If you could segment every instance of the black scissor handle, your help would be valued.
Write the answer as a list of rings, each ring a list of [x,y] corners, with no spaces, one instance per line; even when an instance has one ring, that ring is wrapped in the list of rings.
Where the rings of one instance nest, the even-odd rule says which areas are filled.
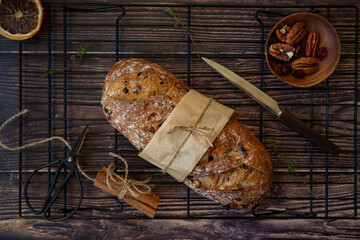
[[[55,222],[65,220],[73,216],[77,211],[79,209],[82,202],[83,196],[83,190],[79,174],[77,170],[75,168],[74,172],[76,177],[80,192],[80,198],[75,208],[67,215],[61,218],[51,218],[47,216],[46,217],[46,212],[48,211],[44,211],[43,216],[46,220],[52,221]],[[56,197],[52,198],[55,199],[55,198]],[[68,175],[69,177],[69,174]],[[66,212],[65,213],[66,215]]]
[[[45,203],[42,207],[40,211],[36,211],[31,205],[28,198],[28,192],[27,194],[29,184],[33,176],[38,173],[41,169],[58,164],[62,161],[58,160],[43,165],[39,167],[32,172],[27,179],[25,183],[24,190],[24,195],[25,201],[31,211],[37,214],[39,214],[43,213],[43,212],[46,207],[46,201]],[[49,189],[49,191],[45,199],[48,199],[51,194]],[[60,166],[59,164],[59,166],[58,169]],[[54,178],[55,180],[55,177]]]
[[[52,221],[59,221],[64,220],[69,218],[77,211],[81,204],[83,196],[83,190],[81,182],[80,177],[77,170],[75,164],[70,168],[70,172],[67,174],[59,187],[56,191],[52,197],[52,191],[53,193],[56,183],[57,179],[61,173],[61,171],[65,165],[64,161],[58,161],[60,160],[45,164],[36,169],[32,172],[28,178],[25,183],[24,190],[24,195],[25,201],[31,211],[36,214],[42,214],[45,219]],[[74,210],[72,210],[70,214],[62,218],[50,218],[46,215],[49,210],[70,178],[74,173],[79,187],[80,193],[80,197],[79,201]],[[28,187],[32,177],[42,169],[51,166],[55,165],[58,164],[58,166],[54,176],[51,182],[51,184],[46,197],[45,197],[43,205],[39,211],[35,210],[29,201],[28,196]]]

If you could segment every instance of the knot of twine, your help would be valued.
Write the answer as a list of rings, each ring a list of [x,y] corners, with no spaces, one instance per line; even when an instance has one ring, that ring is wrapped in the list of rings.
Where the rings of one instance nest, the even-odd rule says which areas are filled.
[[[125,176],[124,178],[118,175],[115,170],[117,166],[113,163],[109,165],[107,169],[106,182],[107,186],[112,190],[115,190],[110,186],[109,179],[110,179],[116,184],[122,187],[122,190],[120,191],[118,196],[120,199],[124,197],[127,192],[128,192],[133,196],[136,198],[139,197],[139,193],[144,194],[148,194],[152,191],[150,186],[145,183],[149,183],[149,179],[144,180],[146,181],[141,181],[130,179],[128,179],[128,165],[126,160],[124,159],[119,155],[109,152],[110,155],[119,159],[122,161],[125,167]]]
[[[203,138],[210,147],[214,147],[213,146],[209,138],[206,134],[212,132],[214,129],[204,126],[206,127],[187,126],[180,125],[176,126],[173,126],[165,133],[170,134],[176,130],[177,129],[188,131],[191,133],[198,135]],[[162,171],[166,173],[174,158],[172,158],[172,159],[170,162]],[[176,151],[179,152],[179,149]]]
[[[125,159],[124,160],[121,156],[114,153],[109,153],[110,155],[120,159],[124,163],[125,167],[125,177],[123,178],[117,174],[115,170],[116,166],[114,163],[110,164],[107,169],[106,182],[107,186],[112,190],[117,191],[110,186],[109,178],[117,185],[121,186],[123,188],[119,193],[118,198],[121,199],[125,196],[127,192],[131,192],[129,193],[136,198],[140,195],[138,193],[144,194],[148,194],[151,192],[151,188],[148,184],[149,178],[144,181],[140,181],[128,179],[128,165]],[[71,145],[63,137],[57,136],[52,136],[52,137],[41,139],[21,146],[15,147],[11,147],[4,144],[0,138],[0,146],[8,150],[13,151],[20,150],[31,147],[57,139],[61,141],[71,150]],[[25,109],[6,120],[0,127],[0,133],[8,123],[12,121],[16,118],[28,112],[29,110]],[[96,179],[90,177],[81,167],[76,157],[76,164],[78,169],[82,174],[83,176],[92,181],[95,181]]]
[[[182,129],[180,130],[188,131],[191,133],[197,134],[198,135],[203,138],[210,147],[213,147],[213,145],[210,140],[208,136],[205,134],[210,133],[215,130],[213,128],[205,127],[187,126],[183,126],[179,125],[181,126],[175,126],[171,128],[167,131],[167,134],[169,134],[173,132],[177,129]]]

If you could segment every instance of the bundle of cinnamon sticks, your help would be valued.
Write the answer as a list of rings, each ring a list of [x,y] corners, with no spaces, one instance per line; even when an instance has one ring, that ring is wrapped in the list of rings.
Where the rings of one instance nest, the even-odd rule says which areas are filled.
[[[151,192],[148,194],[144,194],[140,193],[134,189],[131,190],[138,192],[138,196],[134,196],[128,191],[122,199],[127,203],[143,213],[151,218],[154,218],[159,203],[159,199],[156,195]],[[98,171],[94,184],[97,187],[117,197],[122,189],[122,186],[118,184],[111,179],[108,179],[108,183],[111,188],[108,187],[106,177],[107,179],[107,167],[103,167],[102,171]]]

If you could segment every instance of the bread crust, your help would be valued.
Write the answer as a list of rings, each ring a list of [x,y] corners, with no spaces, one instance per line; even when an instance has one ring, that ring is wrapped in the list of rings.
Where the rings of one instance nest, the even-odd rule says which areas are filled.
[[[190,88],[169,71],[158,65],[141,59],[134,58],[120,61],[111,68],[105,80],[101,102],[104,114],[113,127],[117,129],[140,151],[147,145],[155,133],[170,114],[177,104]],[[214,142],[186,179],[184,183],[195,191],[204,196],[235,208],[244,208],[248,209],[253,207],[265,198],[271,187],[273,177],[270,157],[266,149],[258,139],[243,125],[231,117],[229,121]]]

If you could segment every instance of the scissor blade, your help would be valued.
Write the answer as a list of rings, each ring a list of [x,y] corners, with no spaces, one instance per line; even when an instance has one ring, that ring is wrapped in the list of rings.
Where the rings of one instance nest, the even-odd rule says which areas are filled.
[[[71,150],[68,156],[69,157],[76,157],[80,151],[80,150],[82,146],[88,129],[88,126],[86,126],[83,130],[81,134],[78,138],[75,144],[73,145]]]
[[[252,84],[241,77],[230,70],[219,64],[209,59],[202,57],[203,60],[215,70],[219,73],[224,77],[230,81],[236,86],[241,89],[248,95],[256,101],[268,109],[276,115],[279,116],[281,112],[277,102],[272,98]]]

